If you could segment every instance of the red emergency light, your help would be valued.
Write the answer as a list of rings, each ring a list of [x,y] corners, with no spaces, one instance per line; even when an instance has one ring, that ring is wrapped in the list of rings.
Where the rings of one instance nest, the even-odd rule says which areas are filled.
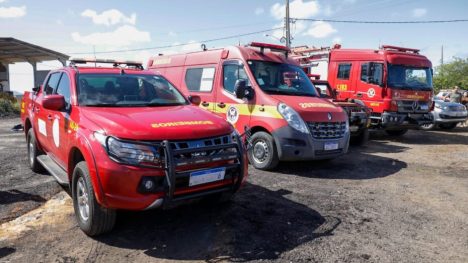
[[[123,60],[105,59],[87,58],[74,58],[70,59],[70,65],[83,64],[94,63],[111,64],[115,67],[122,65],[125,65],[129,67],[134,67],[139,69],[143,69],[142,62],[139,61]]]
[[[408,48],[396,46],[388,45],[382,45],[381,48],[385,50],[393,50],[403,52],[409,52],[418,54],[420,50],[418,49]]]
[[[289,52],[290,52],[290,49],[288,47],[280,45],[266,43],[256,42],[251,42],[248,46],[254,47],[258,47],[262,49],[262,50],[266,48],[271,50],[272,51]]]
[[[318,74],[307,74],[308,77],[313,80],[320,80],[320,75]]]

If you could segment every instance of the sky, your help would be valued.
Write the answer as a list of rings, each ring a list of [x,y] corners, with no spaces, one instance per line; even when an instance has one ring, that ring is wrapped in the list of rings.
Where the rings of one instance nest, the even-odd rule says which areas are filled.
[[[284,30],[276,29],[284,26],[284,0],[264,0],[260,1],[246,0],[165,0],[146,0],[126,1],[114,0],[88,1],[50,0],[46,1],[20,0],[0,0],[0,37],[13,37],[34,44],[42,46],[76,57],[94,57],[93,52],[100,58],[132,59],[145,61],[152,55],[174,53],[200,50],[200,46],[203,42],[209,48],[243,44],[256,41],[280,44],[280,39],[284,34]],[[329,46],[339,42],[345,48],[377,48],[383,44],[387,44],[417,48],[432,61],[435,66],[440,64],[442,44],[444,48],[444,63],[454,57],[468,57],[468,23],[420,24],[355,24],[301,21],[292,24],[292,46]],[[392,21],[411,21],[467,19],[468,0],[413,0],[290,0],[291,18],[351,20]],[[10,89],[21,92],[33,88],[32,67],[26,63],[18,63],[10,66]],[[58,68],[61,63],[50,61],[39,64],[39,69],[46,70]],[[206,41],[237,35],[245,35],[217,41]],[[145,50],[133,51],[128,50],[154,48]],[[113,53],[101,53],[99,52],[120,51]],[[255,34],[248,34],[268,30]]]

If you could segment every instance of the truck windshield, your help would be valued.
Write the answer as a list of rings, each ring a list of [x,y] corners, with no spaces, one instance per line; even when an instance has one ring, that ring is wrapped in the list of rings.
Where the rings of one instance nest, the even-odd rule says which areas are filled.
[[[181,105],[188,104],[186,100],[177,89],[162,77],[154,75],[118,74],[80,74],[78,78],[77,88],[78,102],[81,106],[110,107],[124,107],[147,106],[164,106]]]
[[[254,76],[256,82],[261,89],[268,94],[276,94],[298,96],[318,96],[315,88],[304,72],[300,67],[288,64],[263,61],[252,61],[248,61],[249,68]]]
[[[388,80],[387,85],[392,88],[402,89],[423,90],[428,90],[432,89],[432,74],[430,68],[420,68],[408,66],[400,65],[396,65],[388,64]]]

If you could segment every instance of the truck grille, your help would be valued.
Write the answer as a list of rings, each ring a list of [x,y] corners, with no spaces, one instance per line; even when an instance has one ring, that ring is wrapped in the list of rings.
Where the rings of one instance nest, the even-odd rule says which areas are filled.
[[[407,113],[425,113],[429,112],[430,107],[428,102],[422,101],[409,101],[399,100],[401,101],[397,101],[398,108],[398,112]]]
[[[334,139],[343,138],[345,134],[346,130],[346,122],[307,122],[308,126],[313,138],[318,139]]]

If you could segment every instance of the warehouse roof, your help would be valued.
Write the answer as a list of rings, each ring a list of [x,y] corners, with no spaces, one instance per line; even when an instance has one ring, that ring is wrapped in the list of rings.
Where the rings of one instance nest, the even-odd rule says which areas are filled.
[[[68,55],[55,51],[39,46],[32,44],[13,38],[8,37],[6,38],[0,38],[0,62],[10,63],[23,62],[35,63],[44,61],[57,60],[61,61],[63,65],[69,57]]]

